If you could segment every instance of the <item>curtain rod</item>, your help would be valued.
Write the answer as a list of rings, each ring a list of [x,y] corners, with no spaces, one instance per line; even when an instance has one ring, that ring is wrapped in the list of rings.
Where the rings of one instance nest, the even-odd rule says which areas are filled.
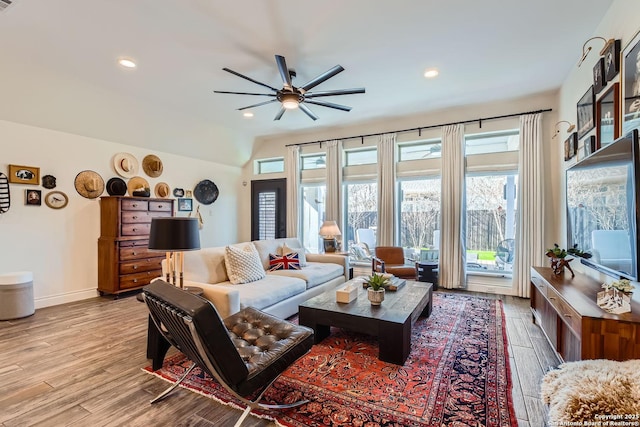
[[[365,134],[354,136],[338,138],[334,138],[300,143],[287,144],[286,147],[293,146],[300,146],[320,143],[336,140],[358,139],[359,138],[363,140],[366,137],[383,135],[389,133],[401,133],[415,131],[421,132],[421,130],[452,125],[478,122],[481,129],[483,120],[484,121],[494,120],[519,116],[527,114],[534,114],[548,112],[552,111],[552,108],[526,112],[503,115],[455,122],[411,128],[393,131]]]

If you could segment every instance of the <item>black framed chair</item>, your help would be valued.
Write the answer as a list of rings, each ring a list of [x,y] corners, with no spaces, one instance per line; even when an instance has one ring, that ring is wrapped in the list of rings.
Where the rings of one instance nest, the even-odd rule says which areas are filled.
[[[217,380],[224,388],[235,396],[247,406],[235,425],[239,426],[254,408],[281,409],[291,408],[309,402],[305,400],[283,405],[271,405],[258,403],[268,388],[289,365],[309,351],[313,343],[313,330],[296,325],[249,307],[222,320],[211,302],[201,297],[180,289],[161,280],[157,280],[144,288],[143,296],[155,325],[167,341],[187,356],[193,363],[179,380],[150,402],[155,403],[166,397],[197,366]],[[251,400],[246,396],[257,396]]]

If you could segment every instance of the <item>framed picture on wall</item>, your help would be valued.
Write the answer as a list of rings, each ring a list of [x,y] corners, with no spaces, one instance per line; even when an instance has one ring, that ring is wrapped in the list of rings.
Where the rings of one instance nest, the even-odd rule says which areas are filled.
[[[41,204],[41,190],[30,189],[26,189],[28,190],[25,190],[25,204],[27,205],[31,205],[40,206]]]
[[[623,54],[623,66],[622,91],[624,100],[623,104],[623,114],[622,133],[625,134],[634,129],[640,127],[640,33],[638,33],[625,48]]]
[[[21,184],[38,185],[40,184],[40,170],[38,167],[15,165],[9,165],[8,178],[9,183]]]
[[[596,102],[596,141],[598,148],[605,146],[611,143],[620,136],[620,119],[619,96],[619,83],[614,83]]]
[[[595,94],[598,94],[603,88],[606,84],[605,75],[605,60],[601,57],[594,66],[593,71],[593,85]]]
[[[621,42],[618,38],[607,50],[604,56],[605,78],[607,82],[611,81],[619,73],[620,67],[620,58]]]
[[[189,198],[178,198],[178,211],[189,211],[189,212],[193,210],[193,202],[192,204],[193,199]]]
[[[564,142],[564,160],[567,161],[576,156],[577,149],[578,143],[577,133],[573,132]]]
[[[595,114],[594,93],[594,89],[592,85],[580,99],[577,104],[577,136],[579,140],[595,127],[595,123],[594,118]]]

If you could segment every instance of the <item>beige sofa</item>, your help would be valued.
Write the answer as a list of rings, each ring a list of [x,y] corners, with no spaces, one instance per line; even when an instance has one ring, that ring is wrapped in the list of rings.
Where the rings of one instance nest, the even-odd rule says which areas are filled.
[[[212,247],[184,253],[185,286],[195,286],[203,289],[204,297],[212,302],[223,318],[235,313],[249,305],[281,318],[286,318],[297,313],[299,304],[309,298],[336,287],[349,279],[349,260],[347,256],[324,254],[305,254],[307,263],[299,270],[266,271],[266,277],[249,283],[233,284],[229,281],[225,263],[225,247]],[[264,268],[268,270],[270,253],[279,254],[284,243],[291,249],[303,251],[300,240],[293,238],[254,241],[250,243],[256,247]],[[246,242],[230,246],[244,246]]]

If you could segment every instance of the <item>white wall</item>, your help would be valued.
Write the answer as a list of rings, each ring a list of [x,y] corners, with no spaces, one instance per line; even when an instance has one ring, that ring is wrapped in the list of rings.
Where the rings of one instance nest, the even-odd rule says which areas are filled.
[[[24,190],[33,188],[41,190],[44,196],[49,190],[33,185],[10,184],[11,208],[7,213],[0,215],[0,274],[25,270],[34,272],[34,292],[36,308],[97,296],[97,242],[100,232],[99,201],[84,198],[77,193],[74,186],[75,176],[83,170],[93,170],[100,174],[105,182],[116,175],[111,158],[118,152],[128,152],[134,155],[140,163],[146,154],[157,154],[163,162],[164,170],[159,178],[149,178],[140,168],[139,175],[147,179],[152,189],[159,182],[167,182],[171,188],[193,189],[200,180],[211,179],[220,189],[220,196],[213,204],[199,208],[205,224],[201,233],[201,246],[214,246],[237,242],[239,195],[241,168],[156,151],[152,152],[142,148],[4,121],[0,121],[0,171],[7,174],[9,164],[25,165],[39,167],[41,176],[49,174],[57,178],[57,190],[65,192],[69,198],[69,203],[65,209],[55,210],[45,206],[25,206]],[[194,213],[198,204],[194,198]]]
[[[559,120],[566,120],[575,124],[577,119],[576,106],[577,102],[593,83],[592,71],[594,66],[599,58],[599,52],[605,43],[599,39],[591,42],[592,49],[581,67],[574,67],[561,87],[559,103]],[[640,29],[640,2],[636,0],[615,0],[592,35],[607,38],[621,39],[621,52],[625,47]],[[560,167],[555,169],[551,178],[562,191],[557,196],[555,215],[558,219],[553,235],[554,239],[548,241],[550,247],[555,241],[565,248],[567,240],[566,236],[565,187],[565,170],[577,162],[577,157],[568,162],[560,161]],[[606,277],[574,261],[571,266],[578,271],[584,272],[604,281]],[[554,146],[555,151],[554,156],[558,159],[563,159],[563,147],[562,143],[568,135],[562,132],[558,138],[558,142]],[[566,53],[575,56],[576,62],[580,59],[582,46],[576,46],[575,52]],[[601,95],[615,82],[621,82],[619,74],[608,86],[604,88],[596,98]],[[595,134],[595,129],[582,138],[584,139]]]
[[[554,110],[543,114],[543,127],[545,138],[546,167],[552,170],[560,167],[559,160],[551,148],[556,140],[551,138],[554,130],[553,125],[558,121],[557,106],[557,92],[549,92],[512,100],[464,107],[420,115],[404,117],[390,117],[355,126],[331,129],[317,132],[293,133],[257,139],[251,161],[243,168],[242,179],[246,182],[257,179],[267,179],[284,178],[284,174],[270,174],[258,176],[253,173],[253,160],[273,157],[284,156],[286,144],[291,144],[330,139],[337,139],[359,135],[407,129],[486,117],[511,114],[550,108]],[[519,119],[515,117],[493,121],[484,121],[481,129],[477,122],[465,125],[467,133],[480,133],[519,127]],[[248,240],[250,236],[250,185],[242,187],[241,206],[240,211],[249,213],[241,218],[240,240]],[[557,207],[553,197],[558,190],[552,182],[548,182],[546,193],[549,197],[546,201],[546,217],[552,222],[545,228],[555,230],[555,212]],[[441,136],[441,127],[422,131],[421,138],[435,138]],[[419,139],[418,132],[398,134],[398,141],[405,141]],[[318,144],[302,146],[302,153],[324,152]],[[362,145],[360,139],[349,139],[344,142],[345,148],[351,148]],[[375,145],[375,137],[364,138],[364,145]],[[547,232],[548,238],[552,239],[554,234]]]

